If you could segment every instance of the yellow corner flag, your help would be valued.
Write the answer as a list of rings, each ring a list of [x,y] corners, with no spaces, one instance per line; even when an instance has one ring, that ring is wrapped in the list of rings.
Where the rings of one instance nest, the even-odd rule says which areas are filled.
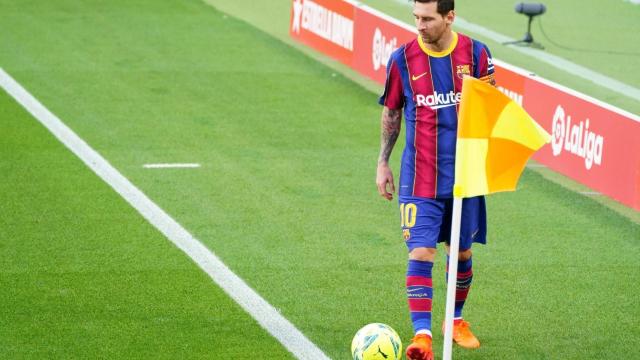
[[[550,140],[550,135],[527,114],[525,110],[493,86],[475,78],[467,76],[463,82],[462,96],[458,119],[458,128],[456,154],[454,196],[460,198],[478,196],[503,191],[513,191],[529,157]]]

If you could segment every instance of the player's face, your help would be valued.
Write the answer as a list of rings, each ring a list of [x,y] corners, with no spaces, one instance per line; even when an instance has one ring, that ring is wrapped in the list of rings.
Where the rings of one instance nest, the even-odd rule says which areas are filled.
[[[414,2],[414,8],[413,13],[415,17],[416,27],[424,42],[430,44],[437,44],[443,36],[449,29],[455,16],[454,11],[451,11],[445,16],[440,15],[437,11],[437,2],[422,3],[418,2]]]

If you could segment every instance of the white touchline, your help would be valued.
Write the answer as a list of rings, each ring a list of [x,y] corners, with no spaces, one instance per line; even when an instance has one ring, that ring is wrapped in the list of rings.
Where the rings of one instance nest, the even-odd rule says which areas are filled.
[[[0,67],[0,86],[32,115],[92,170],[118,193],[146,219],[198,265],[204,272],[264,328],[298,359],[311,360],[320,360],[329,359],[317,346],[308,339],[291,323],[233,272],[215,255],[112,166],[101,156]]]
[[[197,168],[201,167],[201,165],[197,163],[160,163],[156,164],[144,164],[143,167],[146,168],[152,169],[171,168]]]
[[[640,89],[574,63],[561,57],[547,53],[543,51],[527,47],[516,46],[512,46],[511,49],[527,55],[561,70],[605,88],[635,100],[640,101]],[[454,26],[459,28],[485,37],[501,44],[507,42],[516,40],[479,25],[470,22],[456,15]],[[411,5],[412,3],[402,0],[396,0],[396,2]],[[390,17],[387,14],[386,18]]]

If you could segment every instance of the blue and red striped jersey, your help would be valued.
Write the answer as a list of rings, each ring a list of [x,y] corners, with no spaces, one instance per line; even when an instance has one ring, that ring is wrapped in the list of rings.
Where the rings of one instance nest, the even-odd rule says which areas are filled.
[[[402,156],[399,187],[399,195],[432,198],[453,198],[456,141],[457,135],[457,117],[461,95],[463,75],[469,75],[494,84],[494,68],[489,50],[486,45],[465,35],[454,32],[454,38],[449,48],[441,52],[433,52],[427,48],[420,37],[402,46],[391,54],[387,68],[387,78],[384,93],[379,99],[379,103],[391,109],[404,109],[406,144]]]

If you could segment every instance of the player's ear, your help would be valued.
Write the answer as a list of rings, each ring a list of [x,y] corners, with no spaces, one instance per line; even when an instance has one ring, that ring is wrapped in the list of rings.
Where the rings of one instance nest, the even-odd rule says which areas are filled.
[[[445,17],[445,20],[447,25],[452,25],[453,21],[454,23],[455,16],[455,12],[454,10],[450,10]]]

